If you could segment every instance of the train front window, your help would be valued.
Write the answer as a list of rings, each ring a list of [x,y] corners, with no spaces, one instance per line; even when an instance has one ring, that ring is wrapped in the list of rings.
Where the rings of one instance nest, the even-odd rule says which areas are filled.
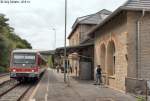
[[[14,54],[14,58],[13,56],[14,60],[14,64],[35,64],[35,54],[21,54],[17,53],[19,54]]]

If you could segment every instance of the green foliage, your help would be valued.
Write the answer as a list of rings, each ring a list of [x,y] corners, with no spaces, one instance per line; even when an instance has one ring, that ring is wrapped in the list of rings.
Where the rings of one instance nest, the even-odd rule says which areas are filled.
[[[5,26],[9,26],[8,25],[6,22],[9,20],[7,18],[3,18],[6,16],[2,14],[0,16],[0,31],[2,31],[2,30]]]
[[[0,57],[3,57],[1,58],[0,59],[0,66],[2,66],[7,67],[9,63],[9,57],[8,59],[9,55],[9,45],[4,37],[0,37],[1,41],[0,39]]]
[[[7,70],[7,69],[1,66],[0,67],[0,74],[2,72],[6,72]]]
[[[53,59],[51,55],[48,57],[48,64],[50,68],[53,68],[54,67],[53,63]]]
[[[32,49],[32,47],[27,41],[23,39],[22,41],[21,39],[21,42],[25,47],[26,48]]]
[[[0,66],[6,67],[10,66],[9,65],[10,54],[13,49],[19,48],[23,49],[22,48],[24,49],[25,48],[31,49],[32,47],[27,41],[21,38],[17,35],[15,33],[13,28],[9,26],[10,25],[6,22],[10,20],[6,18],[5,19],[5,15],[0,15]]]
[[[137,101],[146,101],[144,97],[140,96],[138,96],[137,99]]]

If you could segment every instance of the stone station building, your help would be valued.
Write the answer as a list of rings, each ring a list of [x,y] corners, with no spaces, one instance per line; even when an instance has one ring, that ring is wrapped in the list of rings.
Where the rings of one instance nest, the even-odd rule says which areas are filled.
[[[126,2],[112,13],[106,10],[103,10],[97,13],[90,15],[77,18],[77,19],[73,25],[72,30],[68,37],[70,46],[67,49],[67,54],[69,57],[73,53],[77,53],[78,58],[69,60],[73,69],[76,65],[78,68],[78,76],[82,79],[93,79],[94,75],[94,68],[97,65],[101,65],[102,70],[106,85],[115,89],[121,90],[122,91],[133,92],[135,93],[140,91],[142,93],[145,89],[145,81],[150,79],[150,0],[128,0]],[[85,66],[79,64],[83,62],[91,62],[91,67],[84,68]],[[56,49],[56,51],[59,55],[63,55],[64,47]],[[93,57],[90,59],[84,58],[80,56]],[[86,70],[91,72],[82,72]],[[92,68],[88,70],[87,68]]]
[[[126,3],[121,6],[110,15],[93,29],[89,32],[89,36],[94,39],[95,48],[94,49],[94,59],[95,65],[100,64],[104,73],[106,74],[106,84],[111,87],[120,90],[132,92],[136,92],[137,89],[142,91],[144,88],[144,82],[141,81],[150,80],[150,0],[128,0]]]
[[[105,9],[102,10],[96,13],[85,16],[79,17],[77,18],[72,27],[72,30],[68,37],[69,41],[69,46],[67,48],[67,54],[69,61],[70,67],[72,67],[72,70],[74,74],[78,77],[80,78],[78,79],[89,80],[94,79],[94,40],[88,37],[88,32],[92,29],[97,25],[103,21],[107,16],[111,14],[111,12]],[[60,48],[57,48],[56,51],[58,57],[60,60],[61,61],[60,57],[63,57],[64,49],[64,47]],[[77,58],[74,58],[75,57]]]
[[[89,38],[88,36],[88,32],[92,29],[97,25],[103,21],[107,16],[111,14],[111,12],[105,9],[102,10],[96,13],[92,14],[86,16],[78,17],[72,27],[72,30],[68,37],[69,41],[69,45],[70,47],[75,46],[79,46],[79,47],[83,45],[86,46],[85,48],[79,51],[78,50],[68,55],[73,56],[72,54],[76,53],[76,54],[78,58],[76,59],[70,59],[71,68],[72,66],[74,70],[76,66],[78,70],[78,73],[77,73],[80,79],[93,79],[94,77],[94,45],[94,40]]]

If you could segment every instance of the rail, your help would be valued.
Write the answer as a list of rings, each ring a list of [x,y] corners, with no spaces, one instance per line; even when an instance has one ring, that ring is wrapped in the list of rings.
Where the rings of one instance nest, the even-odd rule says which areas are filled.
[[[8,76],[10,74],[8,73],[2,73],[1,75],[0,73],[0,77]]]
[[[1,84],[0,85],[0,101],[21,101],[29,90],[35,85],[33,84],[37,84],[40,80],[38,82],[32,83],[27,82],[29,83],[20,83],[14,80],[10,80],[5,82]],[[43,73],[40,78],[41,79],[44,73]]]

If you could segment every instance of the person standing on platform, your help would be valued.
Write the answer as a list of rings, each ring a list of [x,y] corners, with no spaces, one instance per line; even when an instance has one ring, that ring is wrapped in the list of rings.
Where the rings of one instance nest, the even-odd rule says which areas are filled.
[[[75,66],[75,70],[76,76],[77,78],[77,66]]]
[[[100,85],[101,82],[102,84],[101,75],[102,75],[101,70],[102,72],[100,65],[97,65],[95,72],[96,72],[96,84],[94,85],[98,84],[96,85]]]
[[[58,74],[59,72],[59,65],[56,66],[57,72]]]

